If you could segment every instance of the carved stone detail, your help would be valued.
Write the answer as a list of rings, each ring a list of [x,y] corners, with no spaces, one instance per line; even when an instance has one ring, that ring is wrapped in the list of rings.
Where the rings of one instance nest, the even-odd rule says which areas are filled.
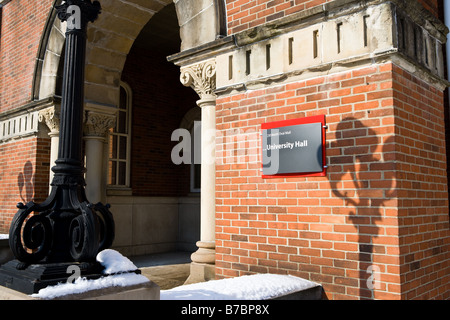
[[[54,106],[56,105],[49,107],[40,111],[38,115],[39,121],[39,122],[44,123],[45,123],[50,130],[50,133],[58,133],[60,128],[60,106]]]
[[[85,115],[84,135],[89,136],[104,137],[110,128],[114,128],[116,121],[116,117],[113,115],[100,113],[91,111],[87,111]]]
[[[195,90],[202,100],[209,98],[216,97],[214,92],[216,88],[216,64],[215,60],[211,60],[197,64],[184,67],[181,68],[181,74],[180,79],[181,83],[185,86],[190,87]]]

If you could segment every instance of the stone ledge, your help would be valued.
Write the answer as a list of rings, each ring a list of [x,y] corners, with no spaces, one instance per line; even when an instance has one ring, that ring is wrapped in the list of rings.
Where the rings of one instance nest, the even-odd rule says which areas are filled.
[[[320,284],[294,276],[274,274],[256,274],[252,275],[208,281],[206,282],[189,284],[171,289],[162,291],[161,296],[161,300],[323,300],[323,288]]]
[[[124,287],[112,287],[101,289],[89,291],[84,293],[76,294],[69,295],[53,299],[54,300],[160,300],[160,287],[155,283],[151,281],[141,284]]]
[[[30,296],[15,290],[2,286],[0,286],[0,300],[35,300]]]
[[[160,289],[158,285],[151,281],[141,284],[123,287],[118,286],[88,291],[83,293],[67,295],[55,298],[50,300],[160,300]],[[0,287],[0,300],[41,300],[43,299],[34,298],[29,295],[1,286]]]

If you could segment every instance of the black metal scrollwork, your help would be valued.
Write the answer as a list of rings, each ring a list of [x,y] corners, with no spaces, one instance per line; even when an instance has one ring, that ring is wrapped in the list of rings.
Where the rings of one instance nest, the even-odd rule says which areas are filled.
[[[115,237],[115,226],[113,217],[109,209],[109,204],[105,205],[99,203],[94,206],[94,208],[97,213],[98,222],[99,228],[99,251],[101,251],[110,247],[111,247],[113,240]]]
[[[9,237],[9,243],[12,251],[18,260],[27,263],[35,263],[40,261],[48,254],[51,247],[52,239],[52,228],[50,220],[46,214],[33,214],[33,210],[34,204],[30,206],[26,206],[19,202],[18,206],[20,209],[13,219],[11,225]]]
[[[79,7],[83,14],[82,15],[83,20],[85,20],[85,23],[90,22],[94,22],[97,18],[101,11],[101,6],[99,1],[84,0],[67,0],[61,5],[55,7],[58,11],[58,18],[62,21],[67,21],[72,15],[72,13],[67,11],[67,10],[71,5],[75,5]]]

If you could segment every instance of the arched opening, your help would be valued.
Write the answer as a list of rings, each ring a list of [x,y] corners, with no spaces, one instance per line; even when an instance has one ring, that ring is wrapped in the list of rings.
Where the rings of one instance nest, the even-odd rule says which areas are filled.
[[[175,143],[171,141],[172,132],[179,128],[186,113],[195,106],[198,97],[192,89],[184,87],[179,81],[179,68],[168,62],[166,57],[179,49],[181,41],[176,13],[174,4],[169,4],[152,17],[142,30],[128,53],[120,80],[129,86],[128,92],[132,92],[131,143],[129,187],[120,188],[122,184],[108,186],[108,202],[112,203],[112,207],[121,206],[120,212],[115,212],[115,219],[119,221],[118,225],[130,225],[124,232],[117,231],[118,236],[114,246],[131,255],[178,250],[195,251],[195,242],[199,240],[199,193],[191,190],[191,165],[175,165],[171,160],[171,151]],[[120,142],[113,155],[117,160],[120,147]],[[121,125],[120,115],[116,127]],[[118,174],[117,169],[109,173]],[[116,146],[119,141],[115,139]]]
[[[189,0],[151,0],[142,2],[111,0],[101,2],[102,12],[98,19],[88,26],[88,38],[85,77],[85,95],[87,112],[107,125],[120,106],[124,82],[130,87],[124,92],[131,95],[131,125],[130,154],[126,161],[130,171],[118,188],[113,186],[109,177],[112,171],[109,165],[111,148],[109,138],[98,135],[94,123],[90,123],[95,135],[90,141],[105,141],[103,151],[90,148],[94,153],[91,158],[102,154],[103,165],[99,165],[97,174],[101,175],[101,191],[94,192],[101,201],[111,203],[116,224],[122,228],[117,233],[114,246],[127,255],[134,255],[175,250],[196,250],[195,243],[198,239],[199,217],[198,170],[189,165],[173,165],[170,150],[177,143],[170,140],[172,131],[180,127],[183,118],[191,108],[198,108],[196,102],[199,98],[193,89],[184,87],[180,82],[180,69],[167,61],[167,56],[203,45],[225,35],[224,4],[222,0],[210,0],[193,3]],[[34,101],[59,96],[64,52],[65,23],[61,23],[56,17],[55,7],[63,0],[55,0],[41,41],[33,88]],[[116,161],[116,171],[123,163],[120,154]],[[196,174],[196,181],[190,178]],[[56,99],[54,109],[58,108]]]

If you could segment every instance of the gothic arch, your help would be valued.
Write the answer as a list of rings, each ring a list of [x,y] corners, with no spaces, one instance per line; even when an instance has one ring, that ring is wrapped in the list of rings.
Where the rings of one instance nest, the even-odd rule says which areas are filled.
[[[96,22],[88,25],[88,42],[86,62],[86,75],[85,90],[86,100],[106,105],[113,106],[117,105],[121,75],[128,53],[137,37],[142,29],[154,14],[173,1],[175,5],[180,28],[180,34],[182,41],[180,52],[215,40],[218,36],[225,35],[225,13],[223,0],[200,0],[196,1],[186,0],[100,0],[102,12]],[[51,10],[43,33],[36,64],[33,88],[33,100],[39,100],[54,96],[57,82],[59,76],[58,72],[65,39],[65,25],[57,19],[55,6],[60,4],[64,0],[55,0]]]

